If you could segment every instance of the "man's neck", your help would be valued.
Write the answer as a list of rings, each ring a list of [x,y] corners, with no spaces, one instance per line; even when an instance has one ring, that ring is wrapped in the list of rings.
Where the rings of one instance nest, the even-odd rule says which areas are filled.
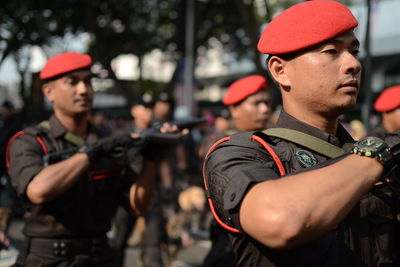
[[[284,111],[293,117],[305,123],[321,130],[332,135],[335,135],[337,130],[338,121],[338,117],[336,116],[327,117],[327,116],[309,111],[307,110],[300,110],[296,108],[294,109],[288,108],[284,106]]]
[[[70,132],[78,136],[82,137],[86,136],[87,132],[88,124],[88,118],[87,114],[83,114],[78,116],[73,117],[63,114],[60,112],[55,111],[55,115],[57,118],[66,129]]]

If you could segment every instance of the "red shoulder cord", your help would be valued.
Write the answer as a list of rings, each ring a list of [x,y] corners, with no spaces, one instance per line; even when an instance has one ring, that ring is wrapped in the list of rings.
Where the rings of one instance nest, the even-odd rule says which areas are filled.
[[[227,230],[235,233],[239,233],[240,231],[239,230],[224,223],[220,218],[217,213],[213,204],[212,199],[209,193],[209,189],[206,178],[205,171],[205,163],[203,166],[203,180],[206,193],[211,212],[212,212],[213,216],[220,225]],[[274,150],[273,150],[267,142],[260,137],[253,134],[252,139],[260,143],[268,152],[271,156],[273,160],[279,171],[279,174],[282,176],[286,174],[284,167],[281,161]],[[229,140],[230,140],[230,136],[221,139],[214,143],[208,151],[205,158],[205,162],[211,152],[219,145]]]
[[[9,167],[9,150],[12,142],[19,136],[25,133],[24,131],[20,131],[16,133],[9,139],[9,140],[7,144],[6,151],[6,164],[7,170]],[[41,146],[45,155],[46,154],[48,153],[48,150],[42,138],[38,136],[36,136],[36,140],[38,141]]]

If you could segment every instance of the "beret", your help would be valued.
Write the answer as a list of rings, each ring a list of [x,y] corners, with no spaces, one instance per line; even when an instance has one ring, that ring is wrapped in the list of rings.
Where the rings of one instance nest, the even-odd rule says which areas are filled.
[[[73,52],[66,52],[57,55],[49,59],[44,67],[40,73],[40,78],[43,80],[49,79],[59,75],[80,69],[90,67],[92,64],[92,60],[90,56],[85,54],[81,54]]]
[[[358,26],[358,22],[349,9],[344,5],[336,1],[322,0],[316,0],[312,1],[308,1],[297,4],[285,10],[269,23],[260,37],[257,47],[260,53],[280,55],[298,51],[328,40],[353,29]]]
[[[235,104],[243,100],[249,96],[261,90],[268,90],[268,85],[267,81],[263,76],[257,75],[253,75],[241,79],[236,81],[230,85],[223,99],[223,105],[230,105]]]
[[[377,99],[374,104],[375,110],[379,112],[385,112],[393,110],[399,107],[400,107],[400,87],[398,84],[397,86],[393,86],[386,89],[381,93]]]

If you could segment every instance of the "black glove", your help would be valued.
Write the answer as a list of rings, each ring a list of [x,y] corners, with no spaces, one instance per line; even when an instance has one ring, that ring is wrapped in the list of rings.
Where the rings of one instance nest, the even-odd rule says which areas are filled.
[[[383,141],[387,144],[390,150],[391,155],[385,163],[384,165],[385,171],[384,170],[384,175],[389,175],[393,170],[399,166],[400,154],[400,131],[398,131],[391,133],[387,133],[382,137]]]
[[[99,140],[94,144],[81,147],[78,152],[82,153],[86,153],[91,161],[92,161],[102,156],[111,156],[118,157],[118,155],[122,155],[126,148],[130,147],[135,145],[136,140],[132,138],[130,134],[126,133],[118,134],[107,137]]]

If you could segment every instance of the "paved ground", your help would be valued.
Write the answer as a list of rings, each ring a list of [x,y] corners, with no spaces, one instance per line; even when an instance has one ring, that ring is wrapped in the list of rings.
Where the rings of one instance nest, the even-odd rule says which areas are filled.
[[[178,253],[177,267],[196,267],[201,266],[201,264],[210,247],[210,242],[206,240],[200,240],[195,242],[194,246],[190,249],[183,249]],[[16,256],[18,252],[17,248],[20,246],[22,238],[23,238],[22,233],[23,222],[20,220],[16,220],[11,223],[9,234],[12,239],[13,246],[7,251],[2,251],[0,255],[0,267],[8,267],[14,263]],[[136,247],[127,248],[126,254],[127,256],[126,260],[125,267],[137,267],[138,251],[137,245]]]

